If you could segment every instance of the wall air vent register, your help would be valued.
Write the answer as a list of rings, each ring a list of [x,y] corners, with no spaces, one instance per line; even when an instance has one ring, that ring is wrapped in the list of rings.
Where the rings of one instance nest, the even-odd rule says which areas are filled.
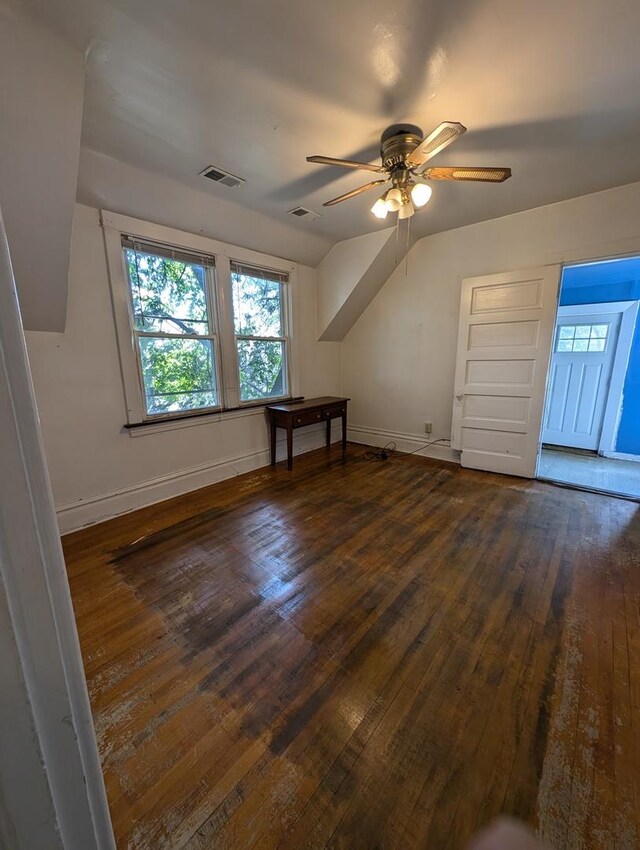
[[[230,188],[237,187],[246,181],[244,179],[229,173],[215,166],[207,166],[199,175]]]

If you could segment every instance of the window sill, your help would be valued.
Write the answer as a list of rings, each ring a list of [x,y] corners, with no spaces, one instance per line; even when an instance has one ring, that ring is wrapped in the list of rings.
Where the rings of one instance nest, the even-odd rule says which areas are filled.
[[[137,437],[190,427],[208,425],[225,421],[260,415],[264,414],[265,407],[272,404],[301,400],[302,397],[289,397],[231,410],[222,410],[169,419],[152,420],[123,426],[123,430],[127,432],[130,437]]]

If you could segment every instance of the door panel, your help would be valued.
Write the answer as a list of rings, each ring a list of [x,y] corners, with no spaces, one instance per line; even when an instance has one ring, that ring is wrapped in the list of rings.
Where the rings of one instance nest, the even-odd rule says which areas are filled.
[[[478,348],[512,346],[531,346],[536,344],[539,327],[538,322],[513,321],[509,322],[471,325],[469,331],[468,349],[472,350]]]
[[[547,411],[546,422],[546,427],[557,430],[561,430],[564,417],[571,375],[571,367],[567,364],[554,364],[552,368],[550,379],[550,399]]]
[[[476,315],[480,313],[501,310],[507,307],[512,310],[523,309],[541,306],[541,291],[540,280],[524,280],[516,283],[508,283],[504,286],[492,284],[485,287],[480,286],[474,289],[472,297],[472,312]]]
[[[469,389],[486,389],[491,386],[497,392],[511,395],[519,392],[524,395],[529,395],[532,388],[535,363],[531,360],[512,360],[508,361],[496,360],[468,360],[466,366],[466,384]]]
[[[602,394],[598,391],[602,388],[606,390],[603,380],[603,364],[587,364],[582,366],[579,382],[577,413],[575,419],[575,432],[588,437],[597,429],[599,437],[602,414],[605,398],[601,398],[603,403],[599,404],[599,400]]]
[[[491,463],[490,456],[498,460],[501,464],[506,454],[511,459],[523,459],[526,452],[526,438],[525,434],[506,432],[502,429],[498,431],[476,428],[469,428],[463,427],[463,444],[467,453],[472,452],[487,455],[487,463]],[[486,468],[479,466],[474,466],[471,468]]]
[[[461,451],[461,462],[463,466],[530,477],[534,477],[544,401],[544,389],[554,327],[560,267],[556,265],[516,272],[463,280],[456,374],[452,445]]]
[[[473,419],[478,423],[483,420],[486,428],[491,428],[493,422],[498,429],[501,422],[511,422],[518,430],[525,431],[529,419],[530,399],[521,397],[478,395],[467,394],[463,400],[463,418],[470,426]]]

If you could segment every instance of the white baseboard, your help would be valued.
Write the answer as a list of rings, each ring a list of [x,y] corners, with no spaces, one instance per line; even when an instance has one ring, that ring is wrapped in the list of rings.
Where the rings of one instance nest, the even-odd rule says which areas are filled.
[[[426,435],[419,435],[402,432],[389,431],[377,428],[357,425],[348,425],[348,439],[352,442],[380,447],[391,441],[395,442],[399,451],[406,452],[413,452],[417,455],[458,463],[460,462],[460,452],[445,444],[436,444],[423,448],[419,448],[430,442],[431,438]]]
[[[265,448],[221,459],[214,462],[184,469],[118,489],[100,493],[56,507],[60,533],[65,534],[176,496],[267,466],[270,462],[269,449]],[[326,445],[324,428],[295,433],[294,439],[294,455],[299,455]],[[278,440],[276,459],[281,460],[286,457],[285,440]],[[334,438],[332,442],[336,442],[339,438]]]
[[[640,455],[631,454],[627,453],[615,452],[601,452],[600,454],[605,457],[613,459],[623,460],[636,462],[640,462]]]
[[[269,462],[269,449],[265,447],[258,450],[221,459],[209,464],[198,465],[117,489],[99,493],[56,507],[60,533],[65,534],[136,510],[143,507],[267,466]],[[348,437],[352,442],[381,447],[393,439],[400,451],[411,452],[430,441],[424,436],[355,425],[349,425]],[[324,428],[299,432],[294,436],[294,455],[299,455],[324,446]],[[436,444],[415,453],[424,456],[459,463],[459,453],[447,446]],[[284,440],[278,440],[277,457],[281,461],[286,456]]]

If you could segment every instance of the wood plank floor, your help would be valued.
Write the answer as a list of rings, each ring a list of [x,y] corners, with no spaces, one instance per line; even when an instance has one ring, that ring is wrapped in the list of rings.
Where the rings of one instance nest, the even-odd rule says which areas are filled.
[[[506,811],[531,823],[558,850],[636,850],[640,836],[640,515],[638,504],[399,455],[384,463],[365,462],[362,447],[350,445],[344,464],[338,451],[318,451],[296,459],[294,471],[264,469],[65,537],[64,544],[111,811],[119,848],[238,848],[390,848],[444,850],[463,847],[470,835],[497,813]]]

